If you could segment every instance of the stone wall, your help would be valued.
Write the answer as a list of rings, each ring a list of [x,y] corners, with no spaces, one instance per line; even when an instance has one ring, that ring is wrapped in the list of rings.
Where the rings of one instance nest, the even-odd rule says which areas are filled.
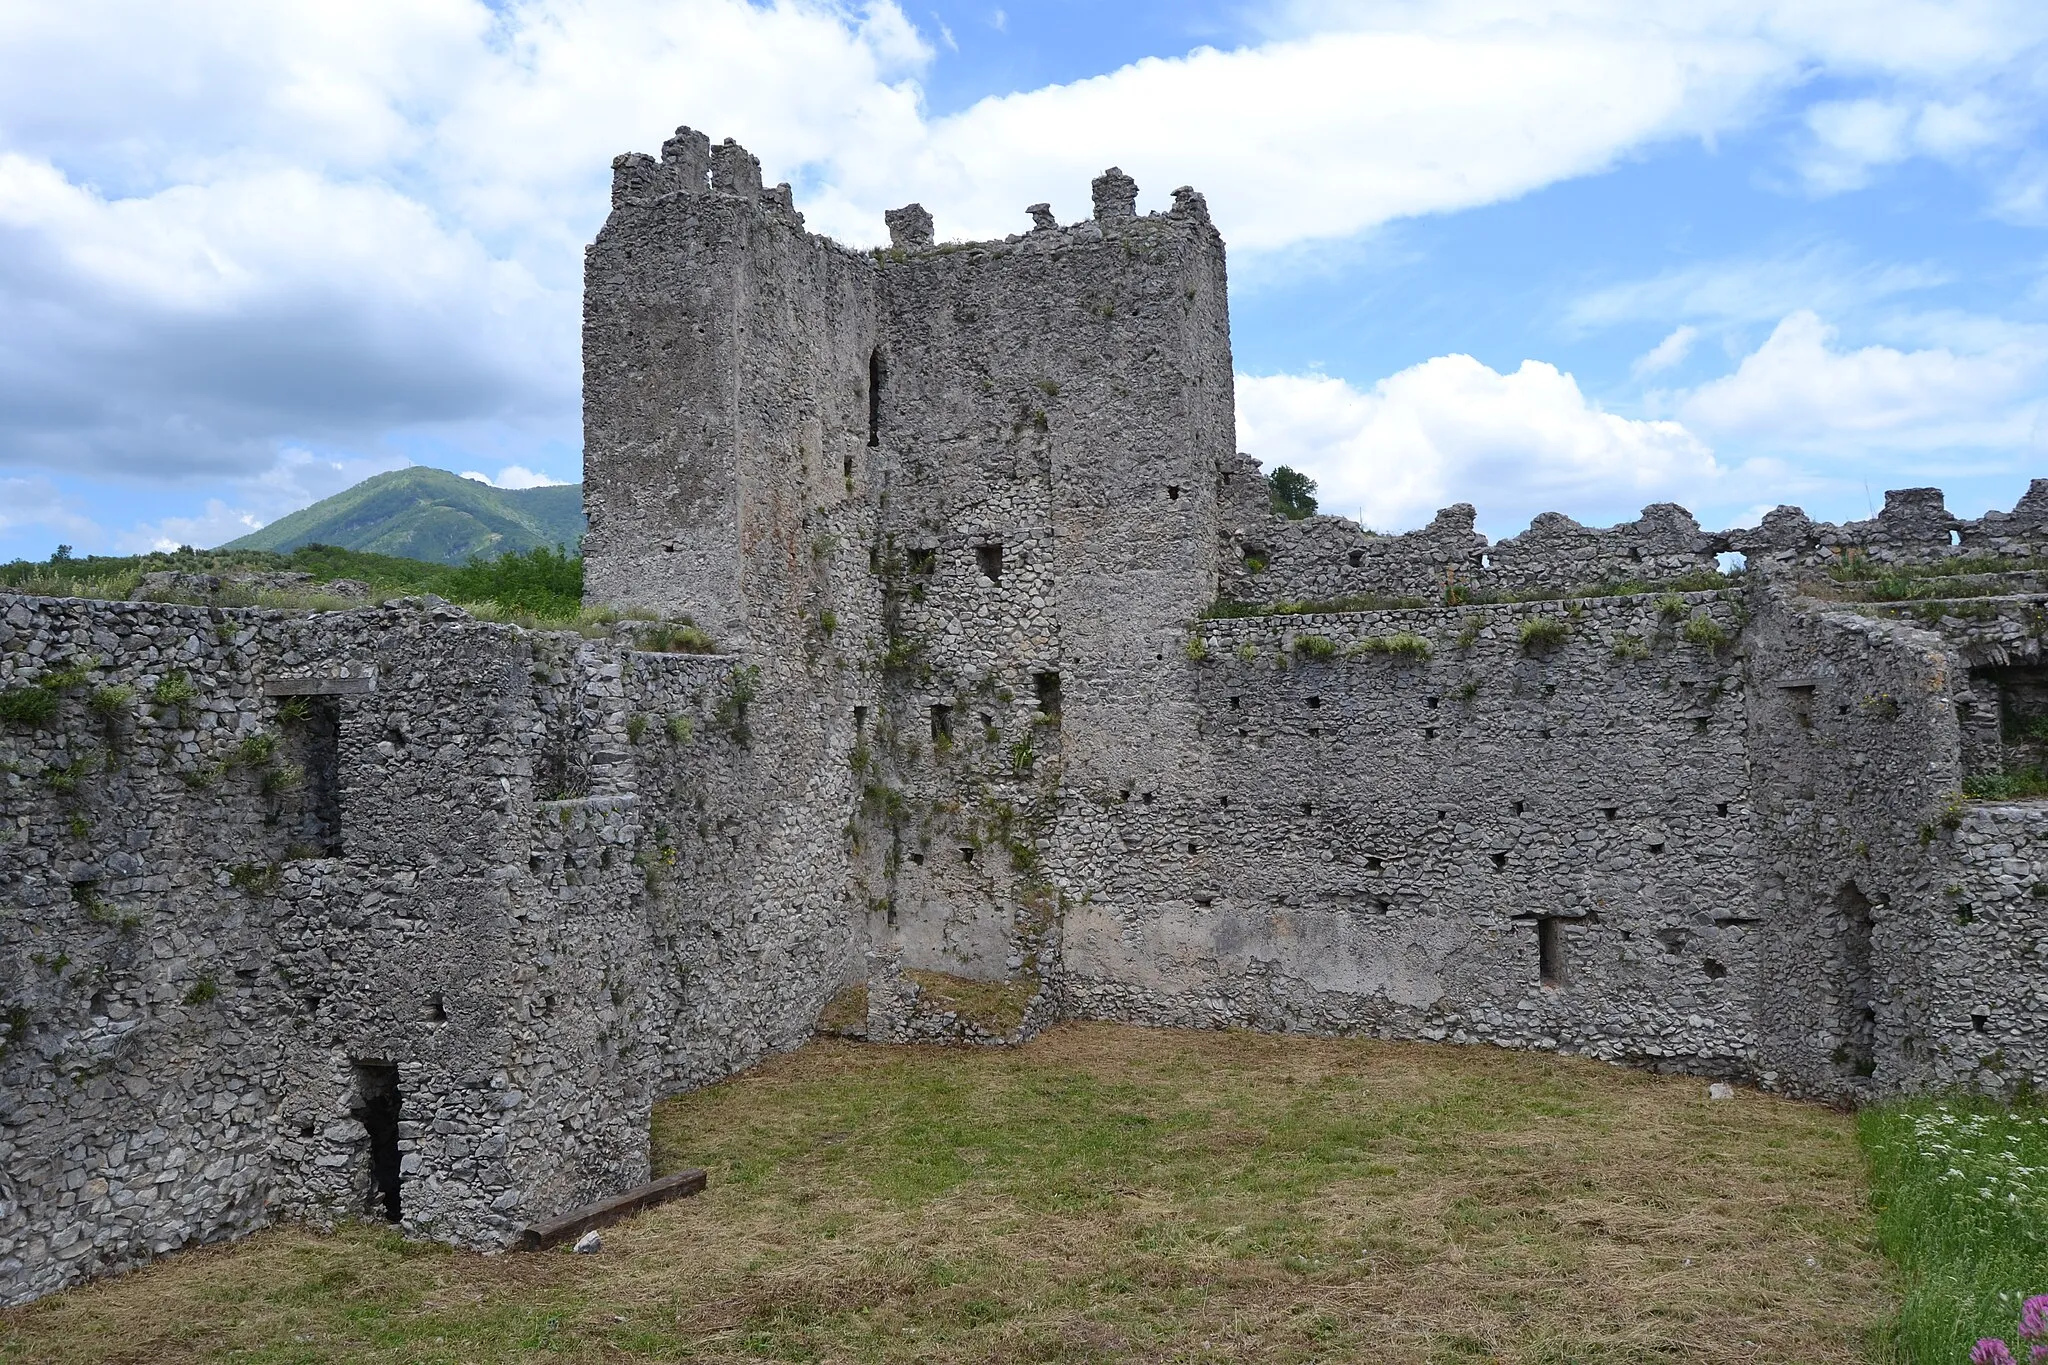
[[[491,1248],[520,1226],[646,1178],[648,1106],[656,1093],[714,1079],[806,1036],[850,949],[829,923],[750,910],[732,892],[751,885],[764,824],[751,771],[760,756],[735,733],[732,660],[642,653],[616,642],[488,626],[432,601],[305,617],[265,611],[0,598],[0,694],[52,688],[56,713],[0,726],[0,1244],[8,1302],[179,1246],[233,1235],[277,1218],[391,1217],[410,1232]]]
[[[831,1001],[833,1028],[891,1042],[1007,1043],[1062,1015],[1548,1047],[1847,1101],[1947,1085],[2002,1092],[2048,1080],[2040,945],[2048,877],[2040,802],[1999,798],[2048,780],[2048,481],[2008,512],[1958,520],[1932,489],[1894,491],[1871,520],[1832,527],[1781,507],[1755,527],[1710,532],[1670,504],[1608,529],[1549,515],[1494,543],[1462,503],[1407,536],[1376,536],[1339,517],[1277,518],[1256,463],[1234,450],[1224,246],[1196,192],[1139,216],[1128,176],[1098,177],[1092,217],[984,243],[945,243],[916,204],[889,213],[890,249],[858,254],[814,235],[744,150],[683,129],[654,157],[617,160],[612,215],[589,252],[584,326],[590,597],[667,617],[590,639],[484,624],[432,598],[323,614],[0,597],[0,1096],[0,1272],[8,1301],[277,1218],[393,1217],[410,1233],[492,1248],[519,1225],[645,1178],[649,1104],[802,1042]],[[725,655],[661,653],[681,616],[711,631]]]

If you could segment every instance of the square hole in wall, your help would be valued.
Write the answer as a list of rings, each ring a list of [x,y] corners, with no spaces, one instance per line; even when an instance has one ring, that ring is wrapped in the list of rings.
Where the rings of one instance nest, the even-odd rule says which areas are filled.
[[[906,552],[907,566],[912,572],[920,574],[932,574],[936,570],[938,550],[934,547],[917,548],[913,547]]]
[[[1033,673],[1033,685],[1038,712],[1049,717],[1057,717],[1061,715],[1063,704],[1063,694],[1061,676],[1058,672],[1047,671]]]
[[[1364,551],[1353,548],[1347,555],[1347,561],[1350,567],[1361,567],[1364,559]]]
[[[977,566],[982,575],[991,582],[1000,583],[1004,565],[1003,547],[998,544],[976,546],[975,551]]]

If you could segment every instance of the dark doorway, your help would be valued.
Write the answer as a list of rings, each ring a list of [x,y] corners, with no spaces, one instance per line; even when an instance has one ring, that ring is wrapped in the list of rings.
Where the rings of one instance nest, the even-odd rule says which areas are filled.
[[[350,1112],[368,1131],[371,1180],[365,1203],[365,1212],[394,1223],[401,1220],[399,1135],[398,1130],[401,1105],[396,1065],[387,1062],[361,1061],[354,1063],[357,1104]]]
[[[1835,900],[1839,918],[1841,977],[1841,1041],[1833,1058],[1849,1074],[1866,1078],[1875,1072],[1875,1003],[1872,956],[1874,922],[1873,903],[1854,882],[1844,885]]]

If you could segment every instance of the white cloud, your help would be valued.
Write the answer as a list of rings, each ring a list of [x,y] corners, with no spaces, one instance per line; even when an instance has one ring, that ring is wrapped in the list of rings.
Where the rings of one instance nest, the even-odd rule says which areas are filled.
[[[2024,449],[2038,444],[2043,403],[2039,395],[2048,375],[2048,329],[1951,324],[1942,330],[1980,342],[1979,350],[1959,350],[1940,345],[1907,351],[1876,344],[1849,351],[1835,346],[1836,331],[1814,313],[1802,309],[1783,318],[1767,340],[1730,374],[1696,388],[1678,400],[1677,411],[1688,424],[1706,433],[1849,457],[1870,450],[1933,450],[1948,447]]]
[[[1777,256],[1708,262],[1664,272],[1653,277],[1601,288],[1574,300],[1566,311],[1566,322],[1576,328],[1598,328],[1622,323],[1690,319],[1727,323],[1776,322],[1792,307],[1835,312],[1947,284],[1948,275],[1931,266],[1894,263],[1858,263],[1838,246],[1819,246]]]
[[[1808,108],[1804,118],[1812,139],[1799,167],[1810,188],[1824,194],[1858,189],[1869,183],[1874,170],[1921,154],[1952,162],[2011,138],[2025,124],[1981,94],[1970,94],[1955,101],[1865,98],[1819,103]]]
[[[572,481],[564,480],[516,464],[503,467],[495,478],[479,471],[463,471],[461,477],[477,481],[496,488],[518,490],[554,486],[563,486]]]
[[[0,7],[0,437],[8,463],[146,479],[257,479],[296,441],[365,454],[399,435],[490,427],[572,444],[579,253],[603,216],[611,155],[655,146],[682,119],[740,139],[761,156],[769,180],[791,179],[813,226],[860,245],[881,238],[880,209],[918,197],[937,212],[943,236],[1019,230],[1022,204],[1049,197],[1068,219],[1086,213],[1087,178],[1114,161],[1141,180],[1149,208],[1184,181],[1202,187],[1235,250],[1254,254],[1335,241],[1393,219],[1492,203],[1607,167],[1655,142],[1737,130],[1816,75],[1848,83],[1872,112],[1818,115],[1809,139],[1851,168],[1904,154],[1967,157],[2032,127],[2006,89],[2048,31],[2048,8],[2016,0],[1730,0],[1431,0],[1275,5],[1270,39],[1235,51],[1196,50],[929,118],[917,82],[935,50],[892,0],[313,0],[284,6],[264,0],[99,1]],[[490,458],[534,463],[536,445],[504,438]],[[2012,215],[2036,211],[2039,191],[2015,179]],[[223,506],[266,515],[236,484]]]
[[[1699,335],[1699,329],[1690,325],[1680,325],[1649,351],[1634,362],[1632,372],[1638,379],[1667,370],[1683,362]]]
[[[1423,523],[1440,506],[1467,500],[1480,503],[1482,525],[1509,532],[1543,510],[1562,510],[1582,520],[1626,519],[1647,502],[1695,497],[1714,488],[1722,473],[1708,447],[1678,422],[1633,420],[1605,412],[1585,398],[1572,376],[1532,359],[1510,374],[1500,374],[1467,355],[1447,355],[1423,362],[1361,391],[1342,379],[1312,375],[1240,376],[1236,382],[1240,446],[1270,467],[1286,463],[1317,478],[1324,510],[1361,517],[1376,530],[1399,530]]]

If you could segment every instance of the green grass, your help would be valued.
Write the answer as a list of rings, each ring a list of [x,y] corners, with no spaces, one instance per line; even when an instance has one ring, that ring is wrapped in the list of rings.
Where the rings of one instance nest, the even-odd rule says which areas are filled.
[[[1984,1099],[1959,1097],[1913,1101],[1867,1110],[1858,1123],[1869,1161],[1881,1243],[1905,1276],[1905,1294],[1895,1327],[1897,1358],[1908,1365],[1958,1365],[1979,1337],[2000,1336],[2012,1340],[2021,1299],[2048,1290],[2048,1108],[2029,1103],[2008,1108]]]
[[[1971,798],[1987,800],[2021,800],[2048,796],[2048,771],[2036,767],[1995,774],[1983,774],[1966,777],[1963,783],[1964,794]]]
[[[304,572],[312,575],[315,584],[350,578],[368,585],[372,603],[396,596],[434,594],[456,603],[484,618],[543,628],[568,626],[608,627],[620,614],[582,607],[583,561],[578,556],[545,548],[454,566],[309,544],[284,554],[261,550],[232,550],[159,552],[140,556],[71,558],[0,565],[0,591],[117,600],[132,598],[147,573],[167,571],[202,574],[242,572]],[[275,607],[290,610],[331,610],[361,605],[361,600],[316,592],[255,590],[231,585],[213,601],[218,605]]]
[[[706,1166],[709,1191],[605,1230],[603,1253],[476,1257],[353,1226],[331,1236],[285,1227],[0,1313],[0,1362],[373,1361],[977,1362],[1501,1362],[1505,1365],[1865,1361],[1892,1309],[1849,1116],[1752,1092],[1710,1106],[1702,1080],[1655,1076],[1537,1052],[1062,1024],[1020,1049],[883,1048],[823,1041],[655,1110],[655,1167]]]

